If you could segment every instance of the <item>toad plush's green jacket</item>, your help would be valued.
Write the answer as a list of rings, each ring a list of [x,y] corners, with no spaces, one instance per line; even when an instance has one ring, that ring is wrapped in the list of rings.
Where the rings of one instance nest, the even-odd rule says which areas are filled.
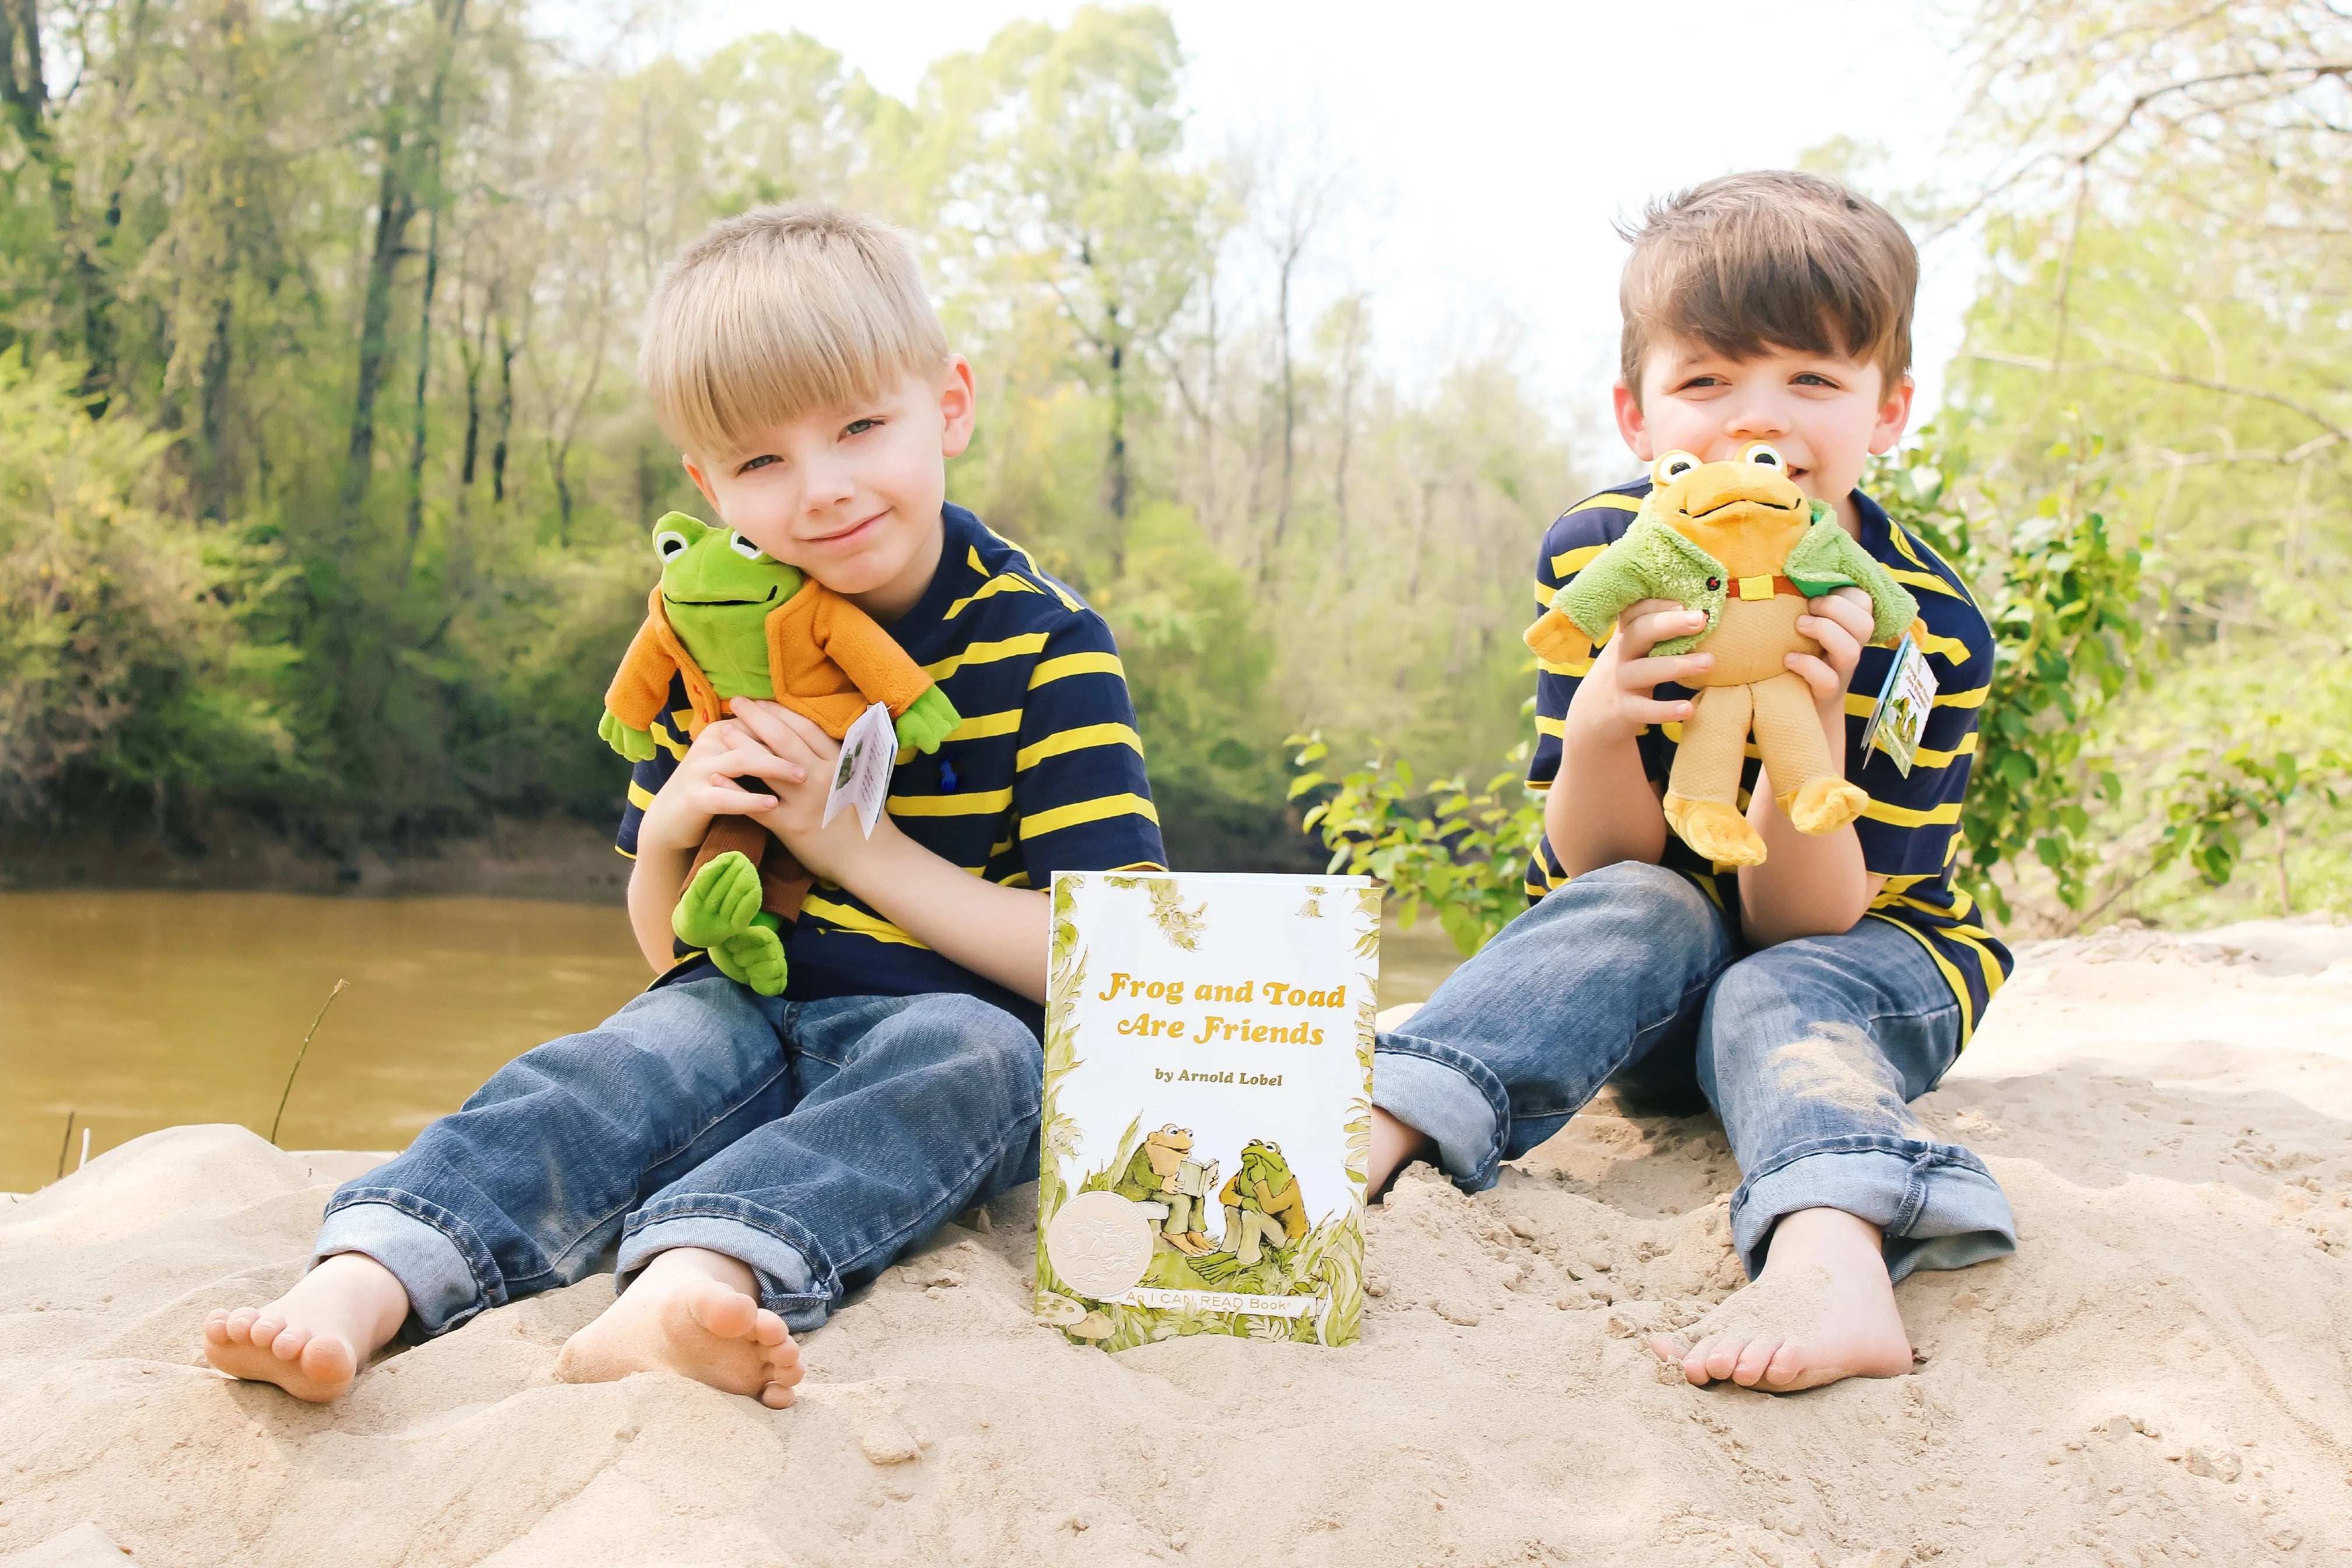
[[[1666,524],[1647,502],[1626,531],[1556,593],[1551,605],[1596,644],[1607,637],[1623,609],[1647,597],[1672,600],[1706,614],[1706,625],[1701,631],[1659,642],[1651,652],[1665,658],[1690,651],[1716,631],[1733,585],[1730,573],[1702,548]],[[1873,643],[1891,644],[1898,640],[1918,613],[1916,603],[1885,568],[1846,534],[1825,502],[1814,501],[1811,521],[1790,552],[1781,572],[1809,598],[1847,586],[1859,587],[1871,597],[1874,612]]]

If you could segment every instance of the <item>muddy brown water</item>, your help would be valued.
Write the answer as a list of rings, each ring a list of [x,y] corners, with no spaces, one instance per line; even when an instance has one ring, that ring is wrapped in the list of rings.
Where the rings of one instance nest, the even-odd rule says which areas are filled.
[[[29,1192],[56,1178],[62,1143],[68,1171],[78,1165],[84,1126],[94,1155],[169,1124],[230,1121],[266,1134],[305,1031],[339,977],[351,983],[320,1022],[286,1108],[278,1142],[287,1148],[398,1149],[520,1051],[604,1017],[649,979],[618,907],[488,898],[387,899],[201,891],[0,892],[0,1191]],[[1431,922],[1384,935],[1381,1002],[1421,1000],[1454,965],[1453,950]]]

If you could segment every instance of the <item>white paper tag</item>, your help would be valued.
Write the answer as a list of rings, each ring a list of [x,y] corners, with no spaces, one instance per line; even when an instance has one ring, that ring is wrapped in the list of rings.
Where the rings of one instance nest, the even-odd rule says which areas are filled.
[[[1907,777],[1932,708],[1937,684],[1924,654],[1907,632],[1895,650],[1862,742],[1865,757],[1874,745],[1886,753],[1900,773]]]
[[[864,835],[869,837],[884,805],[898,745],[888,708],[878,702],[869,707],[845,734],[821,825],[828,825],[842,810],[855,805]]]

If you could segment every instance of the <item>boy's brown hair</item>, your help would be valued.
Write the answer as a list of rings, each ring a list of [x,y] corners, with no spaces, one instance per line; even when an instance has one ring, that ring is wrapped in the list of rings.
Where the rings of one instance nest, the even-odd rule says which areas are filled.
[[[837,408],[875,395],[904,374],[941,368],[950,357],[944,332],[926,294],[913,250],[903,233],[877,220],[824,205],[794,203],[761,206],[716,223],[664,272],[649,302],[639,366],[657,422],[689,454],[722,459],[739,454],[760,432],[817,409]]]
[[[1916,247],[1899,222],[1881,206],[1824,177],[1793,171],[1761,171],[1719,177],[1651,204],[1637,225],[1619,226],[1633,247],[1621,281],[1621,372],[1638,403],[1647,353],[1661,338],[1683,338],[1736,360],[1752,359],[1776,347],[1802,353],[1832,353],[1876,363],[1889,390],[1910,367],[1912,314],[1919,271]]]

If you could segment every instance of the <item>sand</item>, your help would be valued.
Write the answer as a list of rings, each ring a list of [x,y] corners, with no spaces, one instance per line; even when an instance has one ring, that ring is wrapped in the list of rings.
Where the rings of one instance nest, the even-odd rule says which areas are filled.
[[[1638,1335],[1692,1320],[1738,1284],[1723,1208],[1737,1175],[1714,1122],[1589,1113],[1475,1201],[1412,1173],[1368,1226],[1372,1300],[1361,1346],[1341,1351],[1198,1338],[1104,1357],[1030,1323],[1031,1194],[1013,1193],[857,1298],[807,1344],[812,1377],[799,1407],[777,1413],[665,1374],[583,1387],[552,1381],[557,1345],[610,1298],[604,1279],[510,1307],[375,1365],[340,1406],[320,1410],[202,1368],[194,1348],[205,1308],[268,1298],[294,1278],[324,1196],[365,1158],[284,1154],[235,1127],[174,1128],[119,1148],[44,1193],[0,1207],[0,1564],[154,1564],[979,1563],[1868,1565],[2352,1563],[2352,927],[2255,924],[2187,939],[2128,931],[2034,949],[1952,1078],[1920,1107],[1930,1126],[1980,1151],[2013,1198],[2024,1237],[2017,1258],[1898,1288],[1921,1362],[1910,1375],[1785,1396],[1662,1384]]]

